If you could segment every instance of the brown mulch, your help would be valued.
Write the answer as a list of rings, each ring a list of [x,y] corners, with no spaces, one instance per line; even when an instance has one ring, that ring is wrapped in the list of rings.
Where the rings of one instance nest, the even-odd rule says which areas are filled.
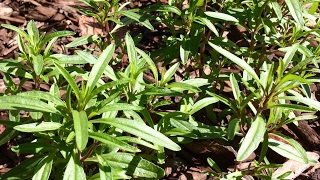
[[[88,25],[90,21],[94,23],[94,20],[86,17],[82,17],[80,12],[76,10],[73,6],[85,6],[76,0],[3,0],[0,3],[0,24],[12,24],[25,30],[28,21],[33,19],[41,32],[51,32],[63,30],[70,30],[76,32],[76,37],[87,34],[101,34],[101,29]],[[202,172],[203,170],[212,171],[205,159],[209,157],[216,161],[223,171],[233,171],[234,161],[236,156],[236,152],[229,143],[216,140],[198,140],[182,146],[183,150],[175,153],[169,152],[168,158],[163,166],[167,175],[163,179],[199,180],[214,179],[213,177],[209,177]],[[308,152],[316,152],[320,151],[320,125],[318,119],[315,120],[299,122],[299,126],[292,125],[284,126],[282,130],[283,133],[297,140]],[[15,39],[17,34],[0,26],[0,60],[5,59],[17,59],[18,55],[18,47]],[[163,46],[161,39],[161,31],[149,32],[137,25],[133,25],[117,33],[123,38],[126,31],[135,34],[143,33],[145,36],[138,46],[144,49],[153,50],[159,46]],[[5,173],[21,162],[24,157],[12,152],[11,147],[20,143],[21,139],[15,139],[0,147],[0,175]],[[300,173],[298,179],[320,179],[320,164],[313,167],[310,166]],[[68,38],[60,38],[54,45],[52,51],[55,53],[73,54],[75,49],[66,50],[63,46],[75,39],[68,36]],[[156,0],[136,0],[128,7],[142,7],[155,2]],[[270,152],[271,160],[277,163],[283,163],[288,160]],[[315,99],[320,100],[320,85],[317,84],[312,87]],[[32,90],[34,87],[32,82],[27,82],[23,85],[24,90]],[[253,154],[242,164],[245,168],[257,155]],[[4,93],[5,87],[0,72],[0,92]],[[0,120],[8,119],[6,112],[0,112]],[[231,90],[227,83],[222,92],[229,94]],[[0,125],[0,134],[4,131],[5,126]],[[19,79],[14,77],[14,80],[18,85]],[[229,32],[240,33],[234,29]],[[166,4],[167,0],[160,0]],[[232,70],[239,71],[236,67]],[[182,78],[177,75],[176,79]],[[49,88],[44,86],[41,88]],[[241,39],[236,41],[241,42]]]

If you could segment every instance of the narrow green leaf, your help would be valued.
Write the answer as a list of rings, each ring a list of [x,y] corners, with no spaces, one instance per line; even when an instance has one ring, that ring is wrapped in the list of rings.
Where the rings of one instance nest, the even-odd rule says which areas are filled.
[[[190,47],[190,38],[186,36],[182,36],[181,38],[180,47],[180,56],[182,64],[182,65],[186,65],[188,59],[191,52]]]
[[[64,173],[63,180],[86,180],[86,176],[83,168],[80,163],[79,156],[77,153],[74,153],[70,158]]]
[[[253,68],[244,61],[228,51],[218,46],[217,46],[210,42],[207,43],[218,52],[226,57],[238,65],[246,71],[247,71],[250,76],[254,79],[255,79],[258,84],[262,84],[260,82],[260,80]]]
[[[130,81],[126,79],[122,79],[124,80],[119,80],[108,82],[102,85],[97,88],[96,88],[91,92],[89,96],[88,95],[85,102],[87,102],[93,98],[95,96],[100,93],[109,88],[114,88],[112,87],[116,86],[129,83]]]
[[[311,58],[307,58],[299,62],[299,63],[289,70],[287,74],[292,74],[296,72],[301,70],[302,68],[303,70],[303,67],[310,63],[314,58],[315,57],[309,57]]]
[[[58,32],[53,32],[46,36],[41,42],[39,46],[41,48],[49,41],[56,38],[67,36],[71,36],[75,34],[75,32],[71,31],[56,31]]]
[[[205,98],[204,98],[198,101],[194,104],[189,112],[190,116],[191,115],[202,109],[207,106],[211,104],[215,103],[219,101],[220,100],[215,97],[207,97]]]
[[[206,11],[208,12],[204,12],[204,14],[210,17],[226,21],[229,21],[238,23],[239,21],[234,17],[230,15],[224,13],[218,12],[212,12]]]
[[[39,30],[38,30],[34,21],[35,20],[31,20],[27,25],[27,31],[31,39],[32,45],[36,45],[38,43],[39,39]]]
[[[292,101],[300,102],[309,106],[318,110],[319,112],[320,110],[320,102],[315,100],[303,97],[291,96],[281,96],[283,97],[278,97],[278,99],[284,99]]]
[[[119,140],[124,141],[125,141],[137,144],[139,144],[152,149],[158,150],[160,149],[156,146],[148,142],[138,138],[126,136],[121,136],[116,138]]]
[[[290,48],[286,53],[285,56],[282,61],[283,61],[283,68],[281,72],[282,73],[284,72],[292,60],[295,54],[298,49],[299,45],[299,43],[297,43],[292,46]]]
[[[310,120],[315,119],[319,116],[311,115],[307,115],[303,116],[299,116],[291,119],[284,120],[286,121],[281,121],[279,125],[279,127],[280,127],[285,124],[294,123],[298,122],[296,121],[306,120]]]
[[[34,99],[37,99],[46,100],[46,101],[54,103],[55,105],[59,105],[63,106],[65,103],[60,99],[60,95],[59,98],[52,95],[46,92],[42,91],[37,91],[33,90],[31,91],[23,92],[16,95],[20,96],[27,97]]]
[[[240,88],[239,87],[238,82],[235,77],[233,73],[230,75],[229,81],[230,80],[232,90],[234,98],[239,102],[240,101],[239,99],[241,96]]]
[[[54,156],[55,158],[55,153],[52,153],[52,154],[45,156],[39,163],[36,167],[34,177],[33,175],[32,180],[48,180],[50,176],[53,162]]]
[[[221,173],[221,171],[219,167],[215,162],[216,161],[213,161],[210,157],[206,159],[208,160],[207,161],[211,168],[212,167],[216,172]]]
[[[266,124],[264,119],[261,115],[257,115],[254,120],[248,132],[244,138],[244,139],[239,149],[236,159],[238,161],[242,161],[249,157],[252,152],[257,149],[264,136],[264,134],[266,130]]]
[[[1,179],[16,179],[14,180],[23,179],[31,179],[32,176],[31,173],[34,173],[34,170],[38,163],[42,158],[44,156],[34,156],[30,158],[25,160],[21,163],[13,168],[9,171],[5,173],[5,174],[1,176]]]
[[[140,150],[139,149],[128,144],[108,134],[96,132],[90,132],[89,135],[90,138],[94,139],[103,143],[107,145],[112,145],[120,148],[126,151],[133,152],[140,152]]]
[[[191,86],[199,87],[203,86],[208,85],[210,84],[208,80],[209,79],[203,78],[197,78],[193,79],[189,79],[184,81],[181,81],[186,84],[193,85]]]
[[[164,75],[164,77],[165,78],[161,79],[161,85],[163,85],[170,81],[172,77],[176,72],[179,67],[180,64],[179,63],[175,63],[173,66],[168,69]]]
[[[148,89],[145,91],[144,92],[145,95],[150,95],[165,96],[182,96],[183,94],[177,91],[162,87],[154,87],[149,89]]]
[[[137,54],[135,50],[135,46],[134,41],[128,32],[127,34],[126,32],[125,40],[127,49],[128,57],[130,64],[131,68],[131,72],[135,77],[137,70],[138,72],[138,61]]]
[[[110,165],[109,167],[106,161],[103,157],[96,153],[96,156],[98,160],[99,164],[99,180],[113,180],[112,171]]]
[[[7,143],[10,140],[15,137],[19,134],[19,132],[10,127],[6,127],[6,128],[0,135],[0,146]]]
[[[38,99],[27,97],[16,95],[14,96],[1,96],[0,99],[0,109],[11,110],[23,110],[45,112],[53,113],[57,113],[58,111],[53,107],[42,101]]]
[[[80,111],[72,110],[72,114],[73,118],[76,141],[77,148],[81,151],[85,149],[88,142],[88,119],[87,115],[85,111]]]
[[[183,82],[173,82],[169,84],[165,87],[168,88],[169,88],[177,91],[182,90],[182,91],[187,90],[193,93],[201,92],[201,89],[195,86],[188,84],[187,84]]]
[[[54,122],[41,122],[39,123],[33,123],[18,125],[14,127],[14,129],[23,132],[39,132],[46,131],[55,130],[59,129],[62,125],[62,124]]]
[[[164,4],[155,4],[148,6],[146,9],[146,10],[151,11],[167,12],[171,12],[177,14],[177,15],[181,15],[181,12],[177,7]]]
[[[94,88],[94,87],[100,78],[105,69],[108,65],[113,55],[115,49],[115,45],[113,44],[111,44],[102,52],[97,61],[94,65],[91,71],[87,82],[86,89],[86,95],[89,95],[92,91]]]
[[[83,45],[97,41],[99,39],[99,35],[86,35],[88,36],[83,36],[79,38],[78,38],[66,45],[64,46],[68,48],[75,47]]]
[[[279,89],[281,92],[281,86],[284,84],[289,82],[290,81],[297,82],[301,82],[302,85],[302,83],[305,84],[310,84],[312,83],[308,81],[308,80],[301,77],[297,75],[292,74],[289,74],[285,75],[277,85],[276,88],[277,91],[280,86],[280,89]]]
[[[51,51],[52,48],[54,44],[57,39],[58,38],[55,38],[50,41],[49,42],[46,47],[43,53],[44,61],[46,61],[52,52]]]
[[[304,163],[304,160],[299,153],[293,146],[289,145],[277,140],[270,138],[268,139],[269,143],[268,146],[277,153],[284,157],[294,160],[298,162]]]
[[[300,27],[304,26],[304,21],[303,17],[302,8],[299,0],[285,0],[285,4],[286,3],[291,14],[294,19],[298,24]]]
[[[219,33],[215,27],[209,19],[202,17],[196,17],[196,19],[203,23],[205,25],[218,37],[219,37]]]
[[[81,102],[82,101],[82,97],[79,89],[75,81],[71,76],[68,71],[64,70],[66,69],[64,68],[60,65],[56,63],[54,63],[54,64],[59,71],[67,81],[69,85],[72,89],[76,96],[77,100]]]
[[[24,124],[22,122],[16,121],[12,121],[10,118],[10,121],[6,120],[0,120],[0,124],[1,124],[7,127],[12,127],[12,128],[17,125]],[[20,117],[20,112],[19,115]],[[13,118],[15,118],[14,116]]]
[[[228,124],[228,127],[227,136],[229,140],[233,140],[234,137],[237,132],[239,132],[239,128],[240,130],[239,126],[240,120],[235,118],[236,119],[232,119]]]
[[[121,103],[116,103],[112,104],[109,104],[104,106],[100,109],[99,110],[97,113],[100,114],[104,112],[111,111],[128,110],[130,110],[139,111],[143,109],[143,107],[137,106],[131,105],[133,104]]]
[[[276,177],[272,177],[275,179],[290,179],[287,177],[293,173],[292,171],[287,171],[289,172],[286,172]],[[273,180],[273,179],[272,178],[272,180]]]
[[[231,108],[233,108],[233,107],[230,101],[227,99],[223,97],[216,94],[212,93],[208,91],[206,93],[211,96],[215,97],[216,98],[220,101],[225,104]]]
[[[305,106],[294,104],[273,104],[268,107],[270,108],[274,108],[276,107],[283,108],[291,110],[299,111],[304,112],[314,112],[318,111],[316,110],[313,108],[312,108]]]
[[[261,150],[259,155],[258,164],[260,164],[266,157],[266,155],[268,151],[268,132],[266,131],[264,135],[264,138],[261,146]]]
[[[84,64],[88,63],[88,62],[78,55],[73,55],[57,54],[53,54],[48,57],[51,59],[55,59],[56,61],[54,62],[58,62],[60,64]]]
[[[154,178],[158,179],[162,178],[165,174],[163,169],[156,165],[138,156],[134,156],[133,154],[124,153],[118,153],[120,152],[115,153],[112,153],[100,155],[108,162],[112,169],[117,169],[121,168],[122,169],[126,169],[127,173],[125,174],[133,175],[139,177]]]
[[[318,10],[319,4],[319,2],[313,2],[313,3],[308,12],[310,12],[308,13],[312,15]]]
[[[81,51],[77,50],[76,53],[84,60],[88,63],[93,64],[95,64],[97,61],[97,59],[91,54],[85,51]]]
[[[167,137],[165,136],[161,133],[151,128],[145,124],[138,121],[122,118],[111,118],[107,119],[105,118],[101,118],[103,119],[98,119],[92,120],[89,122],[96,123],[104,123],[108,124],[132,134],[140,137],[146,140],[154,143],[167,148],[175,151],[179,151],[181,148],[175,143]]]
[[[22,64],[14,60],[15,61],[7,60],[1,60],[0,63],[0,71],[10,74],[26,78],[31,79],[33,79],[33,77],[30,73],[26,72],[23,68],[25,67]]]
[[[25,45],[22,39],[20,34],[17,35],[17,39],[18,47],[19,49],[22,53],[27,54],[27,52],[25,48]]]
[[[283,16],[282,17],[282,12],[281,7],[278,2],[279,1],[273,0],[271,3],[273,9],[279,21],[280,20],[281,20]]]
[[[153,31],[154,29],[150,22],[145,18],[140,15],[135,13],[131,11],[127,11],[129,10],[125,11],[120,11],[116,12],[119,13],[127,17],[140,23],[146,27],[147,28]]]
[[[273,135],[291,144],[300,155],[300,156],[302,159],[304,163],[308,164],[309,162],[308,155],[307,157],[306,151],[298,142],[291,138],[280,134],[279,135],[277,134],[272,133],[272,135]]]
[[[30,36],[24,31],[21,29],[15,26],[7,24],[2,24],[1,26],[8,29],[15,31],[19,34],[29,42],[31,42]]]
[[[158,71],[156,66],[153,60],[143,51],[138,48],[135,48],[135,49],[144,59],[148,64],[150,68],[153,73],[156,83],[157,83],[159,79],[158,75]]]

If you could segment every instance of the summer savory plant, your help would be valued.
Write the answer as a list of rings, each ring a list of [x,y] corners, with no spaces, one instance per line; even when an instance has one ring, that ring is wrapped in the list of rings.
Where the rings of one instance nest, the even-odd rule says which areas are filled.
[[[76,55],[52,54],[51,49],[58,37],[74,35],[71,31],[60,31],[49,34],[40,34],[33,20],[29,22],[25,31],[11,25],[1,25],[18,33],[17,40],[20,52],[17,60],[4,60],[0,62],[0,70],[4,72],[4,81],[7,89],[0,97],[0,109],[8,111],[10,121],[0,120],[7,128],[0,136],[0,145],[26,133],[32,137],[32,141],[12,147],[13,152],[33,155],[0,177],[0,179],[126,179],[136,178],[161,179],[165,174],[159,164],[164,163],[166,156],[165,148],[174,151],[182,150],[178,144],[188,143],[198,139],[214,139],[219,138],[232,143],[237,152],[234,172],[222,172],[217,163],[209,157],[208,163],[214,171],[206,174],[223,179],[236,179],[248,175],[263,179],[285,179],[290,172],[285,173],[277,177],[272,177],[272,169],[280,166],[269,161],[267,152],[268,148],[285,157],[304,163],[314,163],[314,160],[308,158],[303,147],[293,139],[280,133],[280,129],[283,125],[309,119],[315,119],[315,115],[297,116],[294,112],[315,112],[320,110],[320,103],[312,99],[310,85],[315,82],[320,82],[317,78],[320,48],[312,45],[311,40],[319,42],[319,15],[317,11],[318,1],[307,1],[313,5],[308,9],[304,8],[305,3],[297,0],[286,0],[282,3],[271,0],[260,1],[252,0],[243,1],[179,0],[170,0],[165,4],[159,2],[142,9],[123,10],[128,3],[121,4],[119,0],[80,0],[94,10],[79,8],[85,15],[95,18],[104,31],[102,35],[82,36],[65,47],[73,47],[95,42],[101,53],[97,57],[87,51],[75,51]],[[139,38],[126,33],[123,42],[113,35],[114,31],[134,21],[141,23],[145,27],[153,31],[153,25],[159,23],[165,25],[167,34],[163,39],[167,45],[149,53],[136,47]],[[241,46],[229,39],[224,35],[228,28],[237,26],[246,29],[241,38],[246,41],[247,46]],[[252,170],[238,171],[237,166],[254,152],[257,154]],[[127,55],[129,64],[121,68],[113,68],[116,48],[120,48],[122,53],[116,54],[118,58]],[[22,92],[22,86],[27,81],[34,81],[35,90]],[[195,78],[190,78],[189,62],[200,71]],[[235,66],[240,68],[240,74],[222,70],[222,68]],[[228,81],[233,93],[223,93],[221,86]],[[51,85],[49,92],[41,91],[40,85],[44,82]],[[196,114],[203,111],[201,118],[208,118],[212,125],[204,124]],[[182,72],[184,76],[180,82],[175,81],[174,76]],[[212,111],[214,107],[224,107],[219,115]],[[12,79],[13,75],[20,78],[20,84],[16,85]],[[86,63],[92,67],[89,71],[82,67]],[[280,52],[285,55],[276,58],[275,54]],[[157,62],[164,62],[160,69],[156,64]],[[162,110],[171,106],[175,107],[168,111]],[[144,78],[147,73],[153,78]],[[29,116],[19,116],[26,112]],[[204,68],[210,69],[205,74]]]

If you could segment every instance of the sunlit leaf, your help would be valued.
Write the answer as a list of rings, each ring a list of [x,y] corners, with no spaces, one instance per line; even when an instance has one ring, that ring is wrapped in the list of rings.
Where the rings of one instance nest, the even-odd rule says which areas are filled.
[[[39,132],[46,131],[55,130],[59,129],[62,125],[62,124],[55,122],[40,122],[38,123],[31,123],[18,125],[14,127],[14,129],[23,132]]]
[[[255,118],[251,125],[251,126],[242,143],[240,147],[236,158],[238,162],[239,161],[242,161],[249,157],[258,147],[264,136],[264,134],[266,130],[266,123],[263,117],[259,115],[255,117]]]
[[[231,84],[232,90],[235,100],[239,101],[240,96],[241,98],[241,93],[239,87],[238,82],[235,77],[233,73],[231,74],[229,80],[230,78],[230,82]]]
[[[132,134],[159,145],[175,151],[179,151],[181,148],[175,143],[167,137],[165,136],[161,133],[153,129],[145,124],[138,121],[136,121],[128,119],[120,118],[100,118],[102,119],[97,119],[89,121],[92,123],[104,123],[108,124]]]
[[[161,79],[161,85],[163,85],[170,81],[172,77],[176,72],[180,64],[179,63],[175,63],[173,66],[168,69],[164,75],[164,77],[165,78]]]
[[[36,167],[34,177],[33,175],[32,180],[48,180],[50,176],[53,162],[54,156],[55,158],[55,153],[51,153],[51,154],[44,157],[39,163]]]
[[[90,138],[94,139],[103,143],[107,145],[112,145],[120,148],[126,151],[133,152],[140,152],[140,150],[139,149],[128,144],[118,139],[117,138],[110,135],[104,133],[94,132],[90,132],[89,135]]]
[[[276,138],[282,139],[282,140],[287,142],[291,144],[290,145],[294,147],[297,152],[299,153],[300,157],[303,161],[303,162],[307,164],[308,163],[309,163],[308,157],[306,153],[306,151],[298,142],[291,138],[283,135],[279,135],[271,133],[273,134],[271,135],[278,137]]]
[[[261,84],[258,76],[252,67],[243,60],[226,50],[210,42],[207,43],[218,52],[226,57],[236,64],[240,66],[242,68],[247,71],[250,76],[254,79],[255,79],[258,84]]]
[[[285,4],[286,3],[291,14],[294,19],[298,24],[298,25],[303,26],[304,26],[304,21],[303,17],[302,8],[299,0],[285,0]]]
[[[144,18],[140,15],[131,11],[126,10],[128,11],[120,11],[116,12],[119,13],[123,15],[140,23],[143,25],[147,28],[151,30],[155,30],[154,29],[150,22],[145,18]]]
[[[68,48],[75,47],[83,45],[94,42],[99,39],[99,36],[97,35],[89,35],[85,36],[81,36],[80,38],[78,38],[66,45],[64,46]]]
[[[291,96],[280,96],[282,97],[278,97],[278,99],[284,99],[293,101],[300,102],[309,106],[318,110],[319,112],[320,110],[320,102],[312,99],[303,97]]]
[[[88,119],[87,115],[85,111],[80,111],[72,110],[73,121],[74,123],[74,127],[76,138],[76,142],[77,148],[81,151],[85,148],[88,142]]]
[[[174,13],[178,15],[181,15],[181,12],[177,7],[164,4],[155,4],[148,6],[146,9],[149,11],[153,11],[166,12],[170,12]]]
[[[229,140],[233,140],[233,139],[235,135],[239,130],[240,129],[239,126],[240,120],[235,118],[236,119],[232,119],[228,124],[228,131],[227,136]]]
[[[197,21],[198,20],[205,25],[218,37],[219,37],[219,33],[215,27],[209,19],[202,17],[196,17]]]
[[[204,12],[204,14],[210,17],[226,21],[237,22],[235,23],[239,22],[236,18],[230,15],[224,13],[218,12],[212,12],[206,11],[208,12]]]
[[[52,106],[38,99],[28,97],[20,96],[1,96],[0,99],[0,109],[15,110],[24,110],[35,111],[44,112],[57,113],[58,111]]]
[[[157,83],[159,79],[158,75],[158,71],[156,66],[152,59],[143,51],[137,48],[135,48],[137,52],[141,55],[148,64],[150,68],[153,73],[156,83]]]
[[[56,63],[54,63],[57,68],[67,81],[69,85],[70,85],[78,100],[81,102],[83,97],[82,97],[79,89],[75,81],[71,76],[67,70],[60,65]]]
[[[299,162],[304,163],[304,160],[299,153],[293,146],[289,145],[277,140],[270,138],[268,139],[269,143],[268,146],[273,150],[282,156]]]
[[[112,169],[124,169],[127,171],[126,174],[137,176],[139,177],[154,178],[160,179],[161,178],[165,175],[164,170],[158,166],[138,156],[136,156],[132,154],[116,152],[116,153],[103,154],[101,155],[103,158],[108,164]],[[88,161],[92,160],[89,157]],[[96,161],[98,160],[93,160]]]
[[[183,90],[187,90],[193,93],[201,92],[201,89],[192,85],[187,84],[183,82],[173,82],[169,84],[166,87],[171,89],[179,91],[180,90],[185,91]]]
[[[220,100],[214,97],[206,97],[208,98],[204,98],[198,101],[194,104],[189,112],[190,116],[191,115],[202,109],[207,106],[211,104],[215,103],[219,101]]]
[[[89,75],[86,87],[86,95],[88,95],[91,93],[99,79],[100,79],[102,74],[109,63],[113,55],[115,49],[115,45],[113,44],[111,44],[104,50],[103,51],[97,60],[97,61],[94,65]]]
[[[123,103],[116,103],[112,104],[109,104],[104,106],[100,109],[99,110],[97,113],[100,114],[104,112],[111,111],[128,110],[133,110],[138,111],[143,109],[143,107],[137,106],[135,106],[131,104]]]
[[[70,158],[64,173],[63,180],[86,180],[86,176],[83,168],[80,163],[78,154],[76,153],[74,153]]]

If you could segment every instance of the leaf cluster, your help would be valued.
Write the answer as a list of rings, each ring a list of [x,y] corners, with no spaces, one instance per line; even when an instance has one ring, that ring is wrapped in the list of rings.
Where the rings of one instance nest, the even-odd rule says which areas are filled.
[[[307,1],[313,5],[308,9],[304,8],[305,1],[287,0],[281,3],[273,0],[258,1],[254,0],[241,1],[189,0],[170,0],[165,4],[159,2],[142,9],[124,10],[128,3],[121,4],[118,0],[80,0],[89,7],[79,9],[84,15],[94,17],[104,30],[104,34],[83,36],[65,46],[70,48],[94,42],[100,50],[98,57],[89,51],[75,51],[75,55],[53,54],[51,49],[58,37],[75,35],[73,32],[63,31],[40,34],[33,20],[28,23],[26,31],[11,25],[1,25],[18,33],[17,40],[20,52],[17,60],[4,60],[0,62],[0,70],[5,73],[4,80],[7,90],[0,97],[0,110],[8,110],[10,121],[0,120],[7,128],[0,136],[0,146],[22,133],[31,133],[32,141],[14,146],[11,150],[17,153],[34,155],[2,176],[1,179],[118,179],[140,178],[161,179],[166,173],[157,165],[164,163],[166,156],[165,148],[174,151],[182,150],[179,145],[202,139],[221,139],[230,143],[237,152],[235,163],[235,172],[223,173],[212,157],[208,159],[208,163],[215,172],[206,172],[221,179],[235,179],[250,175],[260,178],[277,179],[285,179],[288,173],[276,177],[272,177],[272,169],[282,165],[270,163],[267,152],[269,148],[282,156],[304,163],[315,163],[307,155],[305,149],[295,140],[282,134],[280,130],[282,126],[291,123],[298,125],[298,121],[314,119],[316,115],[305,115],[299,116],[294,112],[313,113],[320,110],[320,103],[313,98],[310,86],[315,82],[319,82],[317,76],[320,49],[311,43],[319,43],[319,15],[317,11],[318,1]],[[132,37],[128,32],[122,41],[114,35],[115,30],[134,22],[139,23],[151,31],[159,24],[164,25],[166,34],[162,38],[166,46],[148,52],[138,48],[141,36]],[[243,171],[237,170],[237,165],[249,157],[253,153],[259,154],[254,161],[253,170]],[[238,27],[244,30],[238,39],[228,38],[227,34]],[[23,92],[22,87],[26,81],[32,81],[36,84],[35,90]],[[40,91],[40,85],[44,82],[51,85],[48,92]],[[116,69],[124,56],[128,58],[128,65]],[[12,77],[20,77],[20,84],[16,85]],[[227,83],[231,89],[230,94],[223,90]],[[20,117],[21,111],[28,112],[29,116]],[[88,63],[92,68],[88,70],[82,67]],[[120,48],[122,53],[116,55],[115,48]],[[314,27],[309,26],[307,22],[314,22]],[[238,41],[243,41],[246,45],[241,45]],[[235,71],[225,71],[226,67]]]

